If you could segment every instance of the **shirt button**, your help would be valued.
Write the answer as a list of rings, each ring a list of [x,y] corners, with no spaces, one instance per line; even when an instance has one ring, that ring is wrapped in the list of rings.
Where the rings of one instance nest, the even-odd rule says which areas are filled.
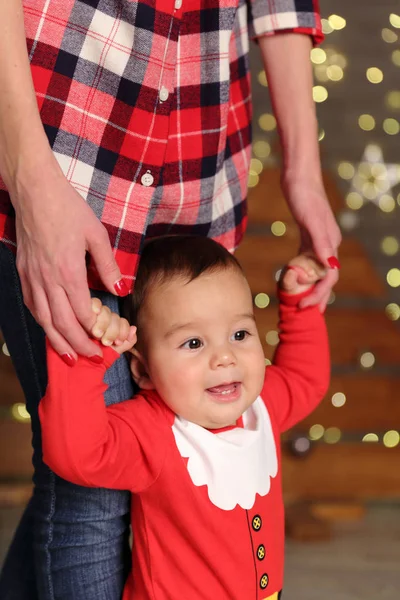
[[[148,187],[152,185],[154,181],[154,178],[149,170],[144,174],[142,175],[141,180],[142,185]]]
[[[260,516],[259,515],[255,515],[252,520],[252,524],[253,530],[258,531],[261,529],[262,524],[262,520]]]
[[[267,574],[265,572],[260,579],[260,587],[261,589],[265,589],[268,585],[269,579]]]
[[[159,92],[159,97],[162,102],[166,101],[168,98],[169,94],[168,89],[164,86],[162,86]]]
[[[262,544],[260,544],[257,550],[257,556],[258,560],[262,561],[265,557],[265,546]]]
[[[175,9],[178,10],[182,7],[182,0],[175,0]]]

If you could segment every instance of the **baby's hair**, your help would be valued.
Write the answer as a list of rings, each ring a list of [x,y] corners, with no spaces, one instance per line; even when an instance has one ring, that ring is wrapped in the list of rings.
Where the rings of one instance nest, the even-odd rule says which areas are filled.
[[[123,299],[122,310],[123,316],[128,319],[131,325],[138,325],[140,309],[143,305],[149,288],[154,284],[161,285],[175,277],[182,277],[189,283],[204,273],[213,272],[230,268],[243,272],[241,267],[236,258],[224,247],[210,238],[184,234],[186,235],[170,235],[158,237],[147,241],[144,245],[140,260],[133,294]]]

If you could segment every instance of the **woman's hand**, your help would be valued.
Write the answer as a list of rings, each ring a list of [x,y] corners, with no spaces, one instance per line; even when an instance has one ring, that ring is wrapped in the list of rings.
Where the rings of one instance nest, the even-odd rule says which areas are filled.
[[[299,227],[301,239],[300,252],[313,253],[328,270],[325,277],[317,283],[312,293],[301,302],[300,306],[304,307],[318,304],[322,313],[325,309],[332,289],[338,280],[340,264],[337,258],[338,254],[338,248],[341,242],[341,234],[328,201],[322,182],[318,180],[312,181],[306,179],[300,180],[292,180],[283,178],[282,185],[290,210]]]
[[[52,345],[68,364],[73,365],[78,354],[90,357],[101,356],[101,349],[87,336],[94,322],[88,285],[85,256],[89,253],[106,288],[114,294],[125,295],[128,291],[115,260],[106,230],[91,209],[65,178],[52,155],[48,160],[48,169],[38,177],[31,178],[29,183],[25,180],[9,192],[16,212],[17,250],[17,268],[20,276],[25,303],[38,323],[43,327]]]

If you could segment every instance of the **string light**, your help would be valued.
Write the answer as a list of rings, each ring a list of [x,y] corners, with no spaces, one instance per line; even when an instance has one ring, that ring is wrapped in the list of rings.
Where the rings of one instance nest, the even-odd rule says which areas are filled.
[[[391,13],[389,17],[390,24],[395,28],[400,28],[400,16],[394,13]]]
[[[347,162],[340,162],[338,166],[338,172],[339,176],[343,179],[348,180],[352,179],[355,173],[355,171],[354,167],[351,163]]]
[[[321,22],[323,33],[327,35],[328,34],[332,33],[334,30],[329,20],[322,17]]]
[[[332,81],[339,81],[343,78],[344,74],[343,70],[340,66],[336,65],[332,65],[327,67],[327,74],[328,78]]]
[[[361,114],[358,120],[359,127],[363,130],[366,131],[370,131],[374,129],[375,127],[375,120],[373,116],[368,114]]]
[[[262,71],[259,71],[257,78],[260,85],[264,87],[268,87],[268,83],[266,75],[265,70],[260,70]]]
[[[259,125],[262,130],[267,131],[273,131],[276,127],[276,120],[274,116],[272,114],[266,113],[267,114],[262,114],[259,118]]]
[[[400,50],[394,50],[392,53],[392,61],[396,66],[400,67]]]
[[[271,224],[271,230],[272,234],[278,237],[279,237],[283,236],[286,232],[286,225],[281,221],[276,221]]]
[[[389,135],[394,135],[398,134],[400,130],[400,126],[398,121],[396,119],[392,118],[386,118],[383,122],[383,130]]]
[[[379,68],[375,67],[371,67],[367,69],[366,74],[367,78],[371,83],[376,84],[381,83],[383,80],[383,73]]]
[[[364,202],[363,198],[359,193],[355,192],[350,192],[346,197],[346,203],[349,208],[353,210],[358,210],[362,207]]]
[[[253,152],[255,156],[261,159],[262,158],[268,158],[271,152],[271,147],[269,143],[265,141],[259,141],[255,142],[253,146]]]
[[[313,98],[315,102],[320,103],[325,102],[328,97],[328,93],[327,89],[323,86],[318,85],[313,87]]]
[[[362,442],[366,442],[373,443],[379,442],[379,438],[377,434],[373,433],[368,433],[362,437]]]
[[[351,211],[344,210],[340,213],[338,218],[341,228],[347,231],[349,231],[357,227],[359,223],[359,218],[357,214]]]
[[[393,448],[400,444],[400,435],[398,431],[391,430],[391,431],[386,432],[383,437],[383,444],[388,448]]]
[[[252,158],[250,164],[250,170],[254,172],[258,175],[261,174],[261,173],[263,169],[263,164],[260,160],[256,158]]]
[[[398,252],[399,248],[399,243],[398,241],[395,237],[391,236],[386,236],[381,242],[381,249],[383,253],[389,256],[393,256]]]
[[[341,392],[336,392],[332,397],[331,401],[333,406],[337,408],[342,407],[343,407],[346,402],[346,398],[345,394]]]
[[[373,367],[375,363],[375,357],[373,353],[371,352],[364,352],[360,357],[360,364],[363,369],[369,369]]]
[[[342,17],[338,15],[334,14],[333,14],[329,16],[328,20],[333,30],[339,30],[343,29],[346,25],[346,20]]]
[[[389,285],[396,288],[400,286],[400,270],[397,268],[391,268],[387,274],[386,278]]]
[[[398,39],[398,37],[396,33],[391,30],[387,28],[383,28],[381,33],[382,35],[382,39],[387,43],[395,43]]]
[[[388,213],[393,211],[394,210],[396,205],[395,201],[393,197],[387,194],[384,194],[379,198],[378,203],[379,208],[384,212]]]
[[[326,61],[327,57],[326,51],[321,48],[313,48],[311,51],[310,55],[311,61],[315,64],[322,64]]]
[[[339,428],[335,427],[330,427],[325,430],[324,437],[324,441],[329,444],[334,444],[340,441],[341,437],[341,431]]]
[[[386,306],[385,311],[387,317],[392,321],[397,321],[400,317],[400,308],[398,304],[394,303],[391,303]]]
[[[309,430],[309,434],[308,435],[310,440],[318,440],[322,438],[326,429],[323,426],[319,424],[314,424],[316,425],[311,426]]]
[[[270,300],[269,296],[265,293],[260,293],[256,295],[254,300],[255,304],[258,308],[262,309],[266,308],[270,304]]]
[[[334,292],[332,290],[331,292],[327,302],[328,305],[332,305],[335,301],[336,300],[336,296]]]
[[[267,344],[271,346],[276,346],[279,342],[279,335],[277,331],[272,330],[268,332],[265,337]]]
[[[30,416],[26,409],[26,408],[25,404],[21,403],[16,403],[11,406],[11,414],[14,420],[18,421],[19,422],[26,422],[30,420]]]
[[[249,171],[248,182],[248,187],[251,188],[256,187],[259,182],[259,175],[255,172],[251,170]]]
[[[389,108],[396,109],[400,109],[400,91],[395,90],[391,90],[386,96],[386,103]]]

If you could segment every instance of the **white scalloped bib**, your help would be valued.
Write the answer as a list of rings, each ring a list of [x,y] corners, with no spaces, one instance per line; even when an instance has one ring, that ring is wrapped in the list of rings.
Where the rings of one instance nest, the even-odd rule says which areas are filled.
[[[271,483],[270,479],[276,477],[278,470],[278,459],[269,414],[263,400],[259,397],[243,415],[243,428],[236,428],[215,434],[200,426],[176,416],[172,429],[178,449],[182,457],[188,458],[187,469],[194,485],[198,486],[207,485],[209,500],[222,510],[232,510],[237,504],[244,509],[252,509],[257,492],[261,497],[269,493]]]

